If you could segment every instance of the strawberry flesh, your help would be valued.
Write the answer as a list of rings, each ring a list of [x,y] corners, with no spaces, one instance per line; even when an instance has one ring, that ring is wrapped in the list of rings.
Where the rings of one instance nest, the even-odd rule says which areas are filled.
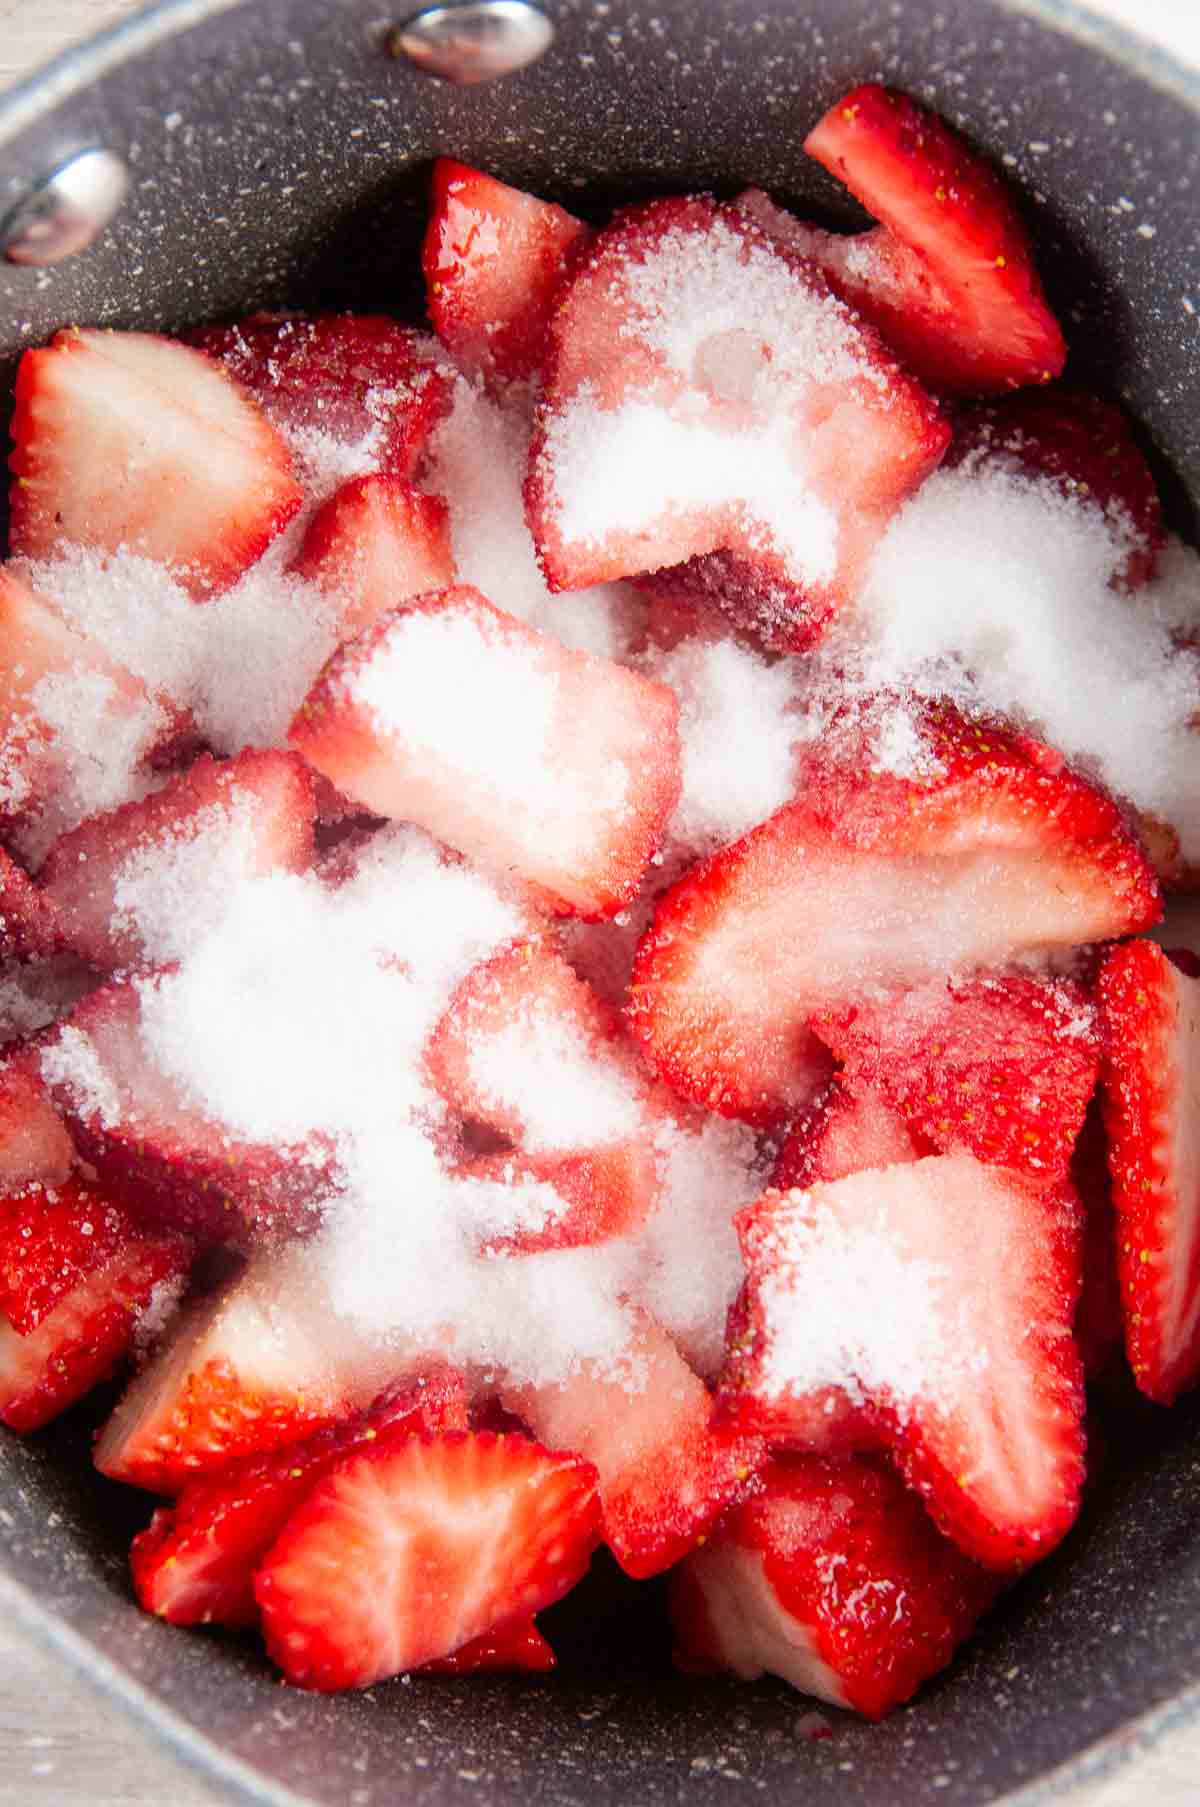
[[[339,613],[339,641],[353,638],[382,615],[407,600],[452,585],[455,576],[447,506],[441,498],[424,493],[393,473],[378,473],[352,479],[337,489],[314,513],[292,569],[336,603]]]

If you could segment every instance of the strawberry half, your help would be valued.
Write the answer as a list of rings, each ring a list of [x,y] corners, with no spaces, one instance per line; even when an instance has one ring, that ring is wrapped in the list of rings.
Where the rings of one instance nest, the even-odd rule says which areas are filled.
[[[298,510],[302,501],[287,448],[252,400],[196,349],[152,335],[71,328],[56,334],[47,348],[25,352],[18,367],[13,431],[10,550],[15,557],[47,558],[72,545],[107,553],[129,550],[168,566],[197,601],[226,589],[254,562]]]
[[[1120,936],[1155,922],[1162,908],[1155,877],[1111,801],[1066,770],[1043,770],[1011,736],[941,710],[926,723],[934,775],[915,779],[814,767],[798,800],[691,872],[665,894],[635,960],[629,1018],[658,1073],[684,1095],[726,1114],[768,1123],[807,1107],[830,1069],[809,1025],[822,1011],[942,973],[998,966],[1026,954]]]
[[[1110,951],[1101,969],[1098,988],[1105,1043],[1103,1097],[1116,1218],[1117,1256],[1128,1356],[1139,1389],[1156,1402],[1169,1404],[1200,1377],[1200,1133],[1196,1105],[1200,1052],[1200,981],[1182,972],[1153,942],[1139,940]]]
[[[1081,985],[1019,977],[985,977],[934,985],[818,1015],[813,1026],[843,1066],[843,1078],[853,1091],[874,1090],[898,1112],[913,1135],[941,1153],[960,1146],[985,1161],[1049,1179],[1064,1178],[1098,1076],[1100,1049],[1095,1013]]]
[[[907,95],[873,84],[863,84],[838,100],[811,131],[803,146],[881,222],[889,236],[872,233],[819,260],[832,281],[933,387],[980,395],[1048,381],[1060,374],[1066,359],[1066,343],[1042,291],[1028,237],[1006,185],[981,156],[935,114]]]
[[[330,659],[290,726],[290,743],[344,794],[380,815],[416,823],[490,870],[516,876],[542,893],[556,911],[593,917],[613,915],[634,893],[679,795],[678,705],[672,691],[608,660],[572,650],[494,607],[477,589],[459,587],[432,594],[392,611]]]
[[[588,235],[587,227],[564,209],[501,182],[469,166],[444,157],[436,160],[432,173],[430,213],[422,253],[429,316],[443,344],[465,370],[510,380],[528,378],[538,370],[544,350],[546,329],[569,249]]]
[[[839,1411],[858,1410],[863,1443],[875,1440],[890,1448],[906,1480],[924,1496],[938,1526],[975,1560],[999,1570],[1022,1567],[1048,1553],[1067,1531],[1077,1514],[1083,1481],[1083,1384],[1072,1328],[1081,1281],[1081,1214],[1075,1194],[957,1154],[933,1157],[800,1190],[767,1193],[737,1217],[747,1278],[721,1394],[742,1397],[749,1407],[739,1418],[786,1438],[793,1404],[799,1434],[812,1421],[814,1402],[836,1398]]]
[[[333,1155],[325,1144],[285,1147],[246,1142],[222,1123],[203,1114],[156,1062],[143,1033],[143,998],[163,980],[151,977],[137,982],[116,982],[95,991],[41,1039],[39,1070],[82,1158],[144,1218],[212,1239],[242,1241],[249,1231],[310,1225],[331,1184]]]
[[[323,1692],[365,1686],[445,1656],[511,1620],[522,1620],[563,1596],[585,1572],[598,1535],[594,1469],[576,1456],[553,1453],[521,1437],[454,1431],[439,1437],[414,1437],[353,1455],[322,1481],[290,1520],[258,1572],[255,1587],[269,1653],[291,1683]]]
[[[774,1459],[760,1478],[760,1490],[732,1511],[702,1548],[692,1553],[671,1577],[671,1606],[678,1666],[688,1672],[730,1671],[745,1679],[776,1673],[800,1691],[877,1720],[911,1697],[923,1682],[946,1666],[1000,1592],[997,1579],[964,1556],[939,1533],[914,1495],[886,1468],[861,1460],[836,1465],[809,1456]]]
[[[1049,479],[1066,500],[1101,511],[1112,532],[1128,542],[1128,550],[1115,580],[1121,589],[1135,590],[1151,582],[1166,538],[1161,502],[1155,481],[1122,410],[1085,391],[1059,385],[1049,390],[1025,393],[967,411],[956,419],[954,439],[947,457],[947,465],[1001,463],[1032,477]]]
[[[528,518],[549,586],[561,591],[686,565],[667,579],[673,590],[698,591],[779,651],[803,648],[819,637],[891,514],[938,462],[950,433],[934,405],[804,262],[779,249],[752,223],[704,198],[678,198],[628,210],[594,238],[556,303],[526,490]]]
[[[182,1237],[145,1232],[101,1189],[70,1178],[52,1189],[34,1185],[0,1203],[0,1421],[23,1433],[42,1427],[109,1376],[132,1349],[142,1314],[160,1290],[183,1282],[192,1252]]]
[[[357,1450],[411,1436],[467,1428],[467,1396],[461,1377],[451,1370],[434,1371],[393,1396],[387,1395],[360,1416],[325,1429],[304,1441],[237,1460],[187,1484],[175,1504],[157,1509],[149,1526],[134,1538],[130,1553],[133,1586],[142,1607],[176,1625],[216,1623],[232,1626],[255,1626],[260,1618],[254,1592],[254,1573],[297,1507],[312,1493],[316,1483]]]
[[[715,1422],[713,1400],[661,1327],[643,1314],[631,1345],[626,1369],[602,1370],[589,1361],[563,1383],[505,1388],[502,1400],[550,1446],[575,1449],[594,1465],[598,1478],[605,1541],[627,1573],[641,1579],[666,1569],[703,1538],[712,1522],[746,1489],[766,1453],[759,1437]]]
[[[191,343],[214,359],[252,395],[270,420],[306,455],[312,439],[363,455],[362,472],[378,468],[406,479],[413,474],[432,430],[450,406],[451,378],[436,362],[436,348],[427,336],[382,315],[331,314],[317,316],[259,313],[231,326],[200,328],[187,335]]]
[[[339,640],[351,639],[381,616],[404,601],[452,585],[455,576],[447,503],[388,472],[354,478],[339,488],[315,511],[292,569],[335,601],[339,612]]]

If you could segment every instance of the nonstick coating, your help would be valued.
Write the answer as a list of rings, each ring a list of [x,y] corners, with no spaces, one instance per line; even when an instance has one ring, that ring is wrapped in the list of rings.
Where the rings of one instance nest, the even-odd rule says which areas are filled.
[[[927,98],[1006,166],[1028,210],[1053,298],[1072,338],[1074,376],[1128,402],[1155,445],[1176,526],[1193,531],[1187,492],[1200,497],[1200,87],[1146,50],[1049,0],[953,0],[917,5],[781,0],[546,0],[560,30],[544,63],[488,88],[450,89],[386,58],[382,0],[256,0],[245,6],[181,0],[63,63],[0,106],[0,198],[6,206],[73,150],[99,142],[129,155],[135,188],[119,223],[93,251],[54,270],[0,273],[0,345],[9,375],[18,352],[68,321],[171,327],[271,303],[416,309],[415,261],[428,159],[446,151],[598,216],[615,197],[756,182],[832,221],[852,216],[799,148],[809,122],[850,83],[882,78]],[[814,1724],[811,1705],[778,1685],[686,1684],[671,1677],[655,1588],[634,1591],[602,1567],[550,1627],[565,1661],[554,1681],[401,1682],[330,1700],[281,1689],[251,1643],[175,1631],[139,1614],[128,1595],[124,1549],[144,1507],[90,1471],[84,1418],[31,1442],[0,1444],[0,1600],[43,1631],[203,1767],[264,1800],[302,1799],[344,1807],[639,1807],[801,1803],[806,1807],[973,1807],[1099,1763],[1200,1696],[1200,1446],[1196,1410],[1138,1415],[1113,1438],[1123,1449],[1066,1550],[1018,1589],[952,1672],[878,1729],[832,1713]]]

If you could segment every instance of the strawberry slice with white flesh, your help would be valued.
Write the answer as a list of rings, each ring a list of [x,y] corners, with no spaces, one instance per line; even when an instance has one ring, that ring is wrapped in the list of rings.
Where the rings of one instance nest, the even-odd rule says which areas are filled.
[[[1200,1378],[1200,981],[1179,969],[1155,943],[1139,940],[1110,950],[1100,971],[1098,990],[1105,1043],[1102,1091],[1116,1221],[1116,1244],[1127,1353],[1138,1388],[1156,1402],[1168,1405]]]
[[[432,1364],[425,1352],[367,1342],[331,1310],[318,1265],[302,1245],[258,1251],[244,1271],[219,1291],[189,1304],[179,1322],[131,1383],[99,1435],[95,1451],[96,1466],[110,1478],[172,1496],[199,1476],[223,1469],[229,1462],[298,1442],[370,1405],[382,1388],[426,1372]]]
[[[697,1543],[729,1504],[745,1492],[766,1452],[759,1437],[716,1423],[712,1397],[659,1325],[642,1313],[624,1365],[609,1369],[587,1361],[563,1382],[503,1387],[502,1402],[550,1446],[574,1449],[596,1466],[605,1541],[626,1573],[641,1579],[665,1570]]]
[[[670,578],[674,587],[696,588],[778,650],[798,650],[815,640],[855,583],[862,562],[893,512],[938,462],[950,435],[935,406],[805,262],[781,250],[750,221],[704,198],[679,198],[630,209],[592,241],[555,304],[526,492],[529,521],[549,586],[562,591],[687,564]],[[721,554],[712,568],[686,563]]]
[[[432,430],[450,407],[451,375],[438,364],[436,343],[428,336],[385,315],[335,314],[312,316],[261,312],[230,326],[206,326],[188,333],[188,340],[220,364],[252,397],[297,452],[301,463],[321,466],[330,445],[343,467],[358,454],[360,475],[379,468],[405,479],[413,476]]]
[[[205,1115],[155,1058],[145,1036],[143,997],[163,980],[149,977],[139,982],[115,982],[96,991],[42,1038],[38,1071],[82,1158],[146,1221],[186,1230],[207,1239],[244,1241],[249,1233],[311,1225],[332,1184],[333,1152],[315,1137],[310,1145],[282,1147],[240,1139],[228,1126]]]
[[[468,165],[443,157],[435,161],[431,182],[430,214],[422,251],[428,311],[439,338],[464,370],[508,380],[526,379],[538,371],[544,351],[546,329],[569,250],[589,235],[587,226],[564,209],[504,183]]]
[[[25,1433],[44,1426],[108,1377],[132,1349],[144,1311],[176,1295],[187,1272],[192,1251],[184,1238],[164,1233],[149,1233],[103,1190],[74,1178],[52,1187],[33,1185],[0,1200],[0,1422]]]
[[[254,1573],[291,1516],[324,1477],[356,1450],[418,1434],[468,1428],[468,1401],[462,1377],[453,1370],[436,1370],[394,1393],[386,1394],[364,1413],[319,1432],[301,1442],[238,1459],[189,1483],[174,1504],[156,1509],[151,1524],[132,1541],[130,1560],[134,1589],[145,1610],[178,1625],[217,1623],[232,1626],[255,1626],[260,1618],[254,1594]]]
[[[1043,770],[1005,733],[939,710],[926,724],[934,775],[918,777],[813,769],[798,800],[692,871],[665,894],[635,959],[629,1019],[658,1073],[684,1095],[725,1114],[769,1124],[810,1105],[830,1066],[809,1025],[822,1011],[948,973],[1001,967],[1023,957],[1128,934],[1154,924],[1162,910],[1156,878],[1113,803],[1067,770]]]
[[[939,1153],[961,1146],[980,1159],[1048,1179],[1064,1178],[1098,1077],[1100,1048],[1095,1012],[1085,988],[1075,983],[1002,975],[936,984],[821,1014],[813,1020],[817,1032],[843,1064],[843,1077],[853,1090],[873,1089],[898,1111],[913,1134]]]
[[[329,660],[291,725],[290,744],[345,795],[381,816],[414,822],[493,872],[515,876],[533,887],[559,912],[597,918],[613,915],[633,896],[679,795],[678,705],[673,691],[610,661],[569,648],[497,609],[475,589],[460,586],[424,597],[389,613]]]
[[[302,498],[287,447],[248,394],[196,349],[154,335],[72,328],[57,333],[47,348],[25,352],[18,368],[13,433],[10,548],[12,555],[45,560],[73,545],[105,553],[132,552],[168,566],[197,601],[227,590],[298,511]]]
[[[0,819],[21,855],[35,865],[55,836],[86,817],[119,802],[187,735],[187,721],[174,706],[150,692],[134,674],[107,654],[102,646],[74,630],[12,568],[0,568]]]
[[[824,247],[806,247],[846,299],[872,321],[920,376],[936,388],[982,395],[1052,381],[1066,361],[1066,344],[1038,278],[1029,238],[1007,186],[989,164],[937,115],[907,95],[870,82],[857,87],[832,106],[808,135],[803,148],[848,188],[886,230]]]
[[[447,505],[442,499],[419,490],[403,479],[387,472],[354,478],[341,486],[315,511],[292,569],[338,605],[340,641],[355,637],[379,617],[406,600],[453,585],[455,573]]]
[[[58,910],[68,944],[96,967],[109,970],[164,963],[186,950],[179,938],[179,915],[187,915],[186,934],[193,937],[208,905],[216,909],[238,881],[275,870],[302,872],[312,863],[315,808],[312,775],[297,755],[270,750],[245,752],[224,762],[205,755],[149,796],[89,819],[53,843],[39,871],[39,882],[50,904]]]
[[[834,1464],[807,1456],[773,1460],[761,1477],[760,1490],[731,1512],[704,1546],[687,1557],[670,1579],[676,1665],[689,1673],[730,1672],[748,1681],[768,1672],[781,1677],[799,1691],[876,1721],[911,1697],[924,1681],[945,1667],[999,1593],[998,1579],[963,1555],[939,1533],[914,1495],[885,1467],[862,1460]]]
[[[509,1621],[522,1620],[565,1595],[586,1570],[598,1536],[594,1469],[575,1455],[554,1453],[526,1439],[485,1432],[449,1432],[437,1437],[415,1437],[356,1453],[323,1480],[290,1520],[260,1567],[255,1584],[268,1652],[292,1684],[323,1692],[366,1687],[450,1654]]]
[[[907,1482],[924,1496],[936,1523],[969,1557],[998,1570],[1018,1570],[1048,1553],[1068,1530],[1078,1511],[1084,1473],[1082,1368],[1072,1334],[1082,1269],[1082,1214],[1075,1193],[954,1153],[787,1192],[769,1192],[737,1217],[747,1278],[738,1314],[742,1328],[721,1383],[723,1393],[747,1396],[785,1432],[793,1402],[798,1432],[811,1421],[814,1398],[834,1396],[859,1414],[864,1436],[888,1446]]]

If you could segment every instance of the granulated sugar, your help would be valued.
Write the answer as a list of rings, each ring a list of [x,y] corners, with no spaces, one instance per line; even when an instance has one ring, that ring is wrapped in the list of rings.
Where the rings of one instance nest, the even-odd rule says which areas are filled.
[[[482,1097],[494,1100],[499,1113],[522,1122],[524,1144],[532,1152],[546,1153],[590,1146],[603,1146],[632,1139],[645,1130],[643,1103],[625,1071],[561,1021],[535,1009],[497,1033],[478,1033],[469,1054],[470,1079]]]
[[[80,668],[73,672],[49,673],[38,680],[29,693],[30,744],[38,749],[28,779],[35,790],[37,806],[12,833],[13,844],[29,865],[36,867],[55,838],[88,817],[146,793],[154,785],[144,762],[163,736],[168,725],[166,712],[147,694],[135,698],[103,671]],[[21,739],[22,725],[19,715],[7,723],[9,738]]]
[[[255,867],[259,844],[253,799],[233,794],[227,802],[198,812],[187,820],[186,831],[133,850],[114,873],[112,927],[116,935],[135,936],[151,964],[168,964],[183,958],[221,919],[237,884]]]

